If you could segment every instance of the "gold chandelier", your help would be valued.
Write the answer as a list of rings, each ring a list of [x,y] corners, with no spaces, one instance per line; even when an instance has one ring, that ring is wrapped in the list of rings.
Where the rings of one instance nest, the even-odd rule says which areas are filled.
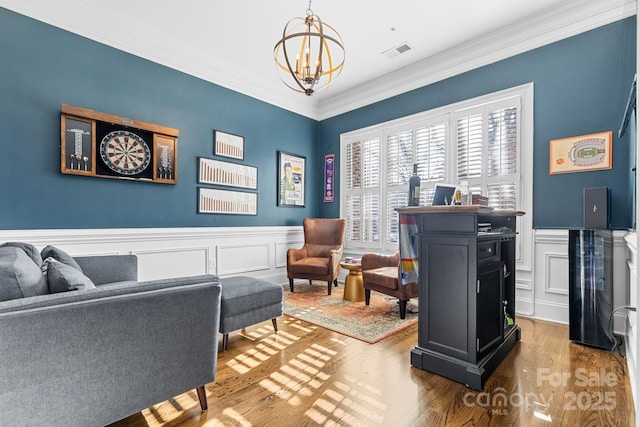
[[[274,55],[278,71],[283,82],[292,89],[310,96],[316,91],[324,89],[332,83],[342,70],[345,58],[345,52],[341,37],[334,28],[320,19],[311,9],[311,0],[310,0],[305,18],[297,17],[290,20],[285,26],[282,37],[277,43],[274,49]]]

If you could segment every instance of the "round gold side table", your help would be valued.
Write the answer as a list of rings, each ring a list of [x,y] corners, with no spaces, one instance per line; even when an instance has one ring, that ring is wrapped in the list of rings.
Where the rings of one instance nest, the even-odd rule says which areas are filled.
[[[340,262],[340,266],[350,271],[345,278],[345,286],[343,300],[347,300],[353,302],[359,302],[364,301],[365,295],[363,286],[362,269],[360,264],[345,262]]]

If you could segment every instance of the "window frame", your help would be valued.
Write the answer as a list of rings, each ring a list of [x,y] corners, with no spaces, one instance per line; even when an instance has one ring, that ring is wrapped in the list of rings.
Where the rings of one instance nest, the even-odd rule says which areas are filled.
[[[374,242],[355,242],[345,239],[345,252],[357,254],[373,250],[384,253],[392,253],[398,250],[398,244],[394,242],[387,242],[387,194],[391,188],[399,189],[397,185],[387,189],[387,178],[386,149],[389,136],[412,129],[414,136],[418,128],[432,126],[444,120],[447,134],[445,146],[446,169],[444,183],[458,183],[455,154],[457,141],[456,136],[457,119],[474,111],[483,111],[483,119],[487,116],[487,112],[513,105],[513,99],[518,97],[518,140],[516,165],[517,171],[515,180],[510,177],[505,179],[516,184],[516,209],[524,211],[525,215],[517,218],[517,226],[519,234],[516,253],[518,269],[531,271],[533,234],[531,215],[532,211],[533,164],[523,159],[533,159],[533,83],[528,83],[523,85],[484,95],[382,123],[340,134],[340,171],[346,171],[346,146],[354,142],[378,137],[380,141],[380,185],[377,190],[380,198],[379,239]],[[340,181],[340,216],[346,218],[345,205],[346,197],[355,193],[346,189],[346,174]],[[488,182],[485,164],[482,181],[484,185]],[[483,144],[483,155],[486,162],[487,144]],[[485,142],[488,129],[485,125],[483,132]],[[416,145],[414,141],[413,148],[413,160],[416,155]],[[496,177],[490,181],[500,181],[506,178]],[[433,184],[422,183],[423,190]]]

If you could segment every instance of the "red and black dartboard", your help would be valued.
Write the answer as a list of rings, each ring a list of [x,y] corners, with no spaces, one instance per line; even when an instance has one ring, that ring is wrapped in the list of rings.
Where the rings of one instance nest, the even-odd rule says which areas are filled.
[[[105,135],[100,144],[99,151],[104,164],[110,169],[118,174],[129,176],[136,175],[145,170],[150,165],[151,155],[149,147],[142,137],[132,132],[121,130],[116,130]]]

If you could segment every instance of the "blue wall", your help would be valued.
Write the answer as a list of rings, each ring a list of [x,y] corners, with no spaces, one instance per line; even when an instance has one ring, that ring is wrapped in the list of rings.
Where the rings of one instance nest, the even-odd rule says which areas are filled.
[[[322,180],[307,170],[306,208],[276,207],[277,149],[307,157],[308,166],[316,163],[317,122],[285,110],[151,62],[0,8],[0,148],[0,229],[227,226],[300,225],[304,217],[317,215]],[[178,158],[179,181],[176,186],[66,175],[60,174],[60,109],[62,102],[73,105],[179,129]],[[245,137],[245,160],[239,163],[258,166],[258,216],[197,214],[197,160],[199,156],[213,158],[213,129],[218,129]],[[280,83],[274,73],[274,84]]]
[[[525,53],[341,115],[321,122],[319,130],[318,159],[328,153],[339,153],[339,137],[342,133],[534,81],[534,180],[533,213],[534,228],[560,228],[583,227],[582,206],[583,188],[607,186],[611,189],[611,222],[614,229],[632,227],[632,191],[629,184],[631,177],[629,157],[632,150],[629,131],[620,140],[617,136],[635,71],[636,31],[636,18],[632,17]],[[612,170],[555,175],[549,175],[549,140],[604,131],[614,130]],[[321,214],[328,217],[339,216],[339,203],[321,205]]]
[[[533,225],[538,228],[582,227],[582,188],[608,185],[612,190],[612,227],[621,228],[632,227],[633,176],[630,161],[632,131],[619,140],[617,134],[635,70],[635,16],[333,118],[318,122],[0,8],[0,188],[0,229],[154,227],[299,225],[305,216],[339,217],[339,193],[334,203],[322,204],[322,164],[325,153],[339,154],[339,135],[345,132],[529,82],[535,82],[534,141],[534,204]],[[62,102],[179,129],[179,181],[176,186],[64,175],[59,172],[60,108]],[[213,129],[245,136],[246,150],[244,164],[258,166],[258,216],[197,214],[197,157],[213,157]],[[548,175],[549,140],[613,129],[613,170],[559,175]],[[290,152],[307,157],[306,208],[276,207],[277,150]]]

